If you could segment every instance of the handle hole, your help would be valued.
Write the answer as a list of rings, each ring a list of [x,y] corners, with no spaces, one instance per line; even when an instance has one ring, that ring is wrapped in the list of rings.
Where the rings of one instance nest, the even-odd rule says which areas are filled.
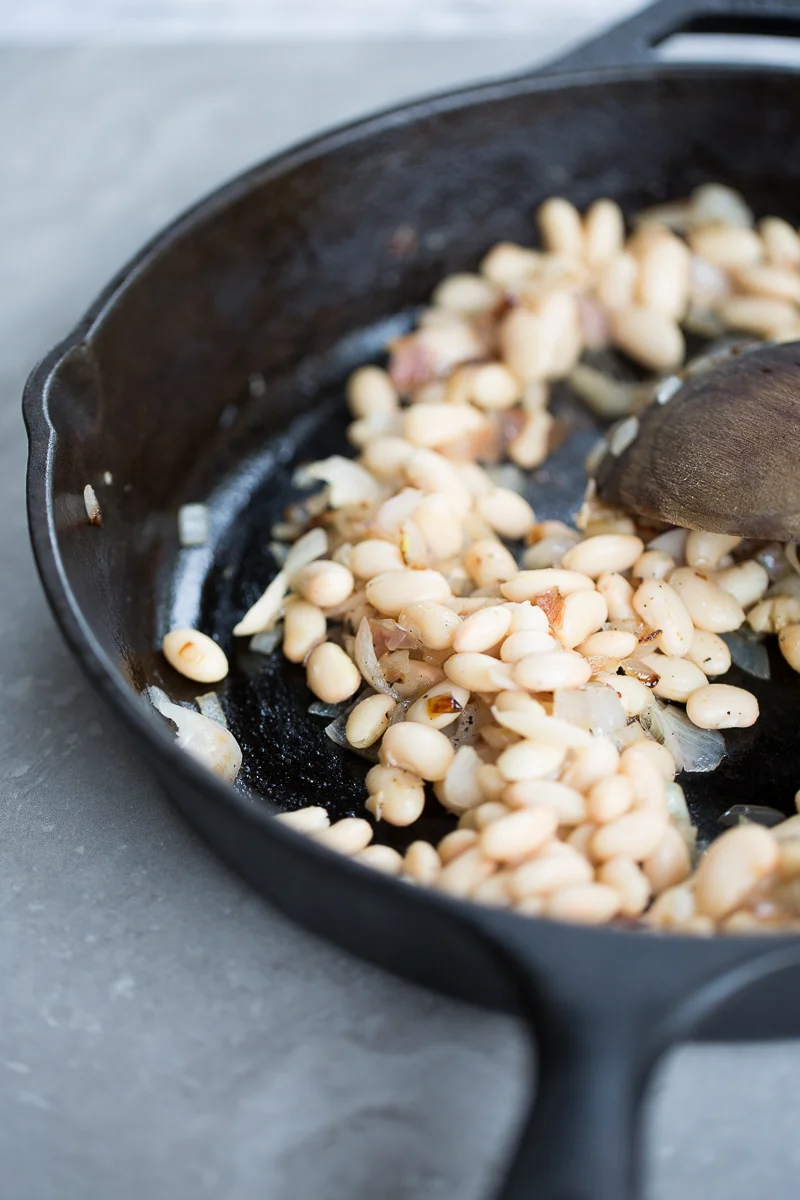
[[[657,59],[668,62],[705,62],[746,63],[795,66],[800,65],[800,25],[794,25],[789,38],[774,35],[743,33],[683,32],[672,34],[653,47]]]

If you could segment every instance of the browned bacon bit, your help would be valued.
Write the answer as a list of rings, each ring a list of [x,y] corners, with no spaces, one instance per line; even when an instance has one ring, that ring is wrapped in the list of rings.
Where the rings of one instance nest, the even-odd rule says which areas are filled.
[[[428,714],[431,719],[443,715],[460,713],[464,707],[458,702],[452,694],[448,693],[442,693],[428,698],[426,704]]]
[[[540,593],[536,598],[536,606],[542,609],[550,622],[553,626],[560,627],[563,617],[564,599],[556,588],[552,588]]]
[[[400,338],[392,343],[389,373],[392,381],[401,394],[406,394],[414,388],[430,381],[436,377],[436,368],[433,354],[417,334],[411,334]]]

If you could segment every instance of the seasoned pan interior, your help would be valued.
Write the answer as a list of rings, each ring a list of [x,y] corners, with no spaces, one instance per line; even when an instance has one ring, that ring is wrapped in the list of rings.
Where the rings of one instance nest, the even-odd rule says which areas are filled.
[[[290,499],[293,465],[345,449],[343,381],[351,366],[377,357],[387,336],[405,329],[438,279],[453,269],[469,269],[496,240],[531,241],[533,208],[548,195],[561,192],[581,207],[602,194],[615,197],[628,212],[717,178],[741,189],[755,210],[798,219],[800,119],[795,76],[747,71],[662,70],[661,75],[563,87],[532,81],[508,84],[385,119],[253,174],[172,231],[106,301],[85,344],[73,351],[60,375],[51,410],[58,438],[53,466],[57,533],[65,571],[93,634],[136,689],[157,682],[175,699],[191,698],[197,690],[162,664],[156,648],[171,623],[196,624],[217,637],[232,659],[232,674],[220,690],[230,723],[246,754],[240,784],[286,807],[325,803],[335,816],[361,810],[364,763],[324,738],[324,720],[310,716],[302,669],[231,647],[230,629],[277,569],[267,550],[271,525]],[[770,684],[730,671],[729,681],[757,692],[763,715],[755,728],[726,734],[730,755],[716,773],[683,781],[703,837],[718,831],[717,816],[733,803],[769,803],[790,812],[800,777],[800,682],[774,652]],[[584,483],[582,461],[601,428],[563,389],[554,400],[564,439],[556,455],[531,476],[528,495],[539,517],[569,518],[579,505]],[[188,501],[207,501],[212,512],[213,542],[209,548],[181,550],[177,543],[176,508]],[[96,486],[105,519],[100,531],[81,524],[76,500],[87,481]],[[432,802],[424,837],[448,819]]]

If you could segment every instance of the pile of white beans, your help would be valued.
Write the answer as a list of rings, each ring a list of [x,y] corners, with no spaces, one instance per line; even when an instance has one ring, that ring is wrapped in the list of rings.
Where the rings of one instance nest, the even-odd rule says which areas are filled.
[[[279,529],[298,549],[233,633],[248,636],[283,624],[283,653],[306,668],[309,690],[324,704],[352,704],[343,727],[348,744],[375,760],[366,777],[366,817],[330,822],[323,804],[277,818],[343,854],[405,880],[526,914],[597,924],[626,918],[688,933],[765,930],[800,924],[800,814],[771,829],[750,822],[724,832],[696,863],[672,754],[637,721],[656,698],[682,706],[693,725],[707,731],[750,726],[759,718],[754,694],[718,681],[732,665],[724,635],[747,625],[759,634],[778,634],[786,661],[800,672],[800,579],[782,549],[699,531],[658,531],[587,500],[573,527],[537,516],[491,465],[505,460],[529,470],[546,460],[553,421],[547,410],[549,381],[569,378],[594,407],[622,412],[626,399],[608,395],[579,360],[585,351],[613,345],[651,373],[671,372],[685,360],[683,326],[709,334],[733,329],[761,337],[800,337],[800,236],[779,217],[755,223],[741,196],[710,184],[685,201],[642,214],[629,237],[616,203],[600,199],[583,216],[564,199],[548,200],[538,211],[542,248],[495,245],[476,272],[442,281],[414,331],[391,345],[388,370],[367,365],[350,376],[347,391],[356,461],[334,457],[311,468],[326,487]],[[171,666],[192,679],[212,684],[227,675],[227,660],[219,645],[194,629],[168,632],[162,648]],[[428,785],[458,823],[438,844],[415,840],[404,853],[371,842],[375,821],[409,827],[422,815]],[[602,694],[612,728],[563,716],[571,694]]]

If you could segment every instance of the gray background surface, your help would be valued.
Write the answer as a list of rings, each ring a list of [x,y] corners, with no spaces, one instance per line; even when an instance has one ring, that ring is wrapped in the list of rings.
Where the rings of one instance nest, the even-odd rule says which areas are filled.
[[[445,1200],[481,1200],[490,1194],[529,1086],[524,1038],[517,1024],[416,991],[313,940],[268,909],[219,863],[172,811],[123,734],[78,674],[45,607],[30,558],[23,509],[24,440],[19,413],[21,385],[36,356],[63,334],[109,275],[166,219],[222,178],[311,130],[411,94],[524,66],[548,49],[542,38],[420,43],[0,51],[0,531],[0,1192],[5,1200]],[[797,1194],[800,1049],[795,1045],[687,1049],[673,1056],[654,1087],[648,1158],[649,1200],[788,1198]]]

